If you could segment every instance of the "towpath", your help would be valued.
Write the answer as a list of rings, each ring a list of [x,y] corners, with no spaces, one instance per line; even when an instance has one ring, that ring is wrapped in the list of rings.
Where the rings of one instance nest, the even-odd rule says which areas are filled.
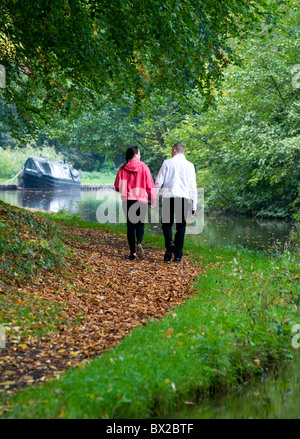
[[[82,364],[116,345],[131,331],[140,324],[145,325],[148,319],[161,318],[193,293],[192,285],[203,268],[187,257],[179,264],[163,261],[163,251],[145,246],[145,259],[141,260],[129,261],[126,237],[115,235],[98,229],[64,228],[65,243],[76,253],[73,262],[69,261],[66,270],[66,275],[60,278],[54,273],[43,277],[39,276],[32,284],[22,287],[22,292],[35,297],[35,303],[40,307],[45,301],[58,304],[61,316],[61,321],[54,330],[50,330],[47,334],[39,337],[30,335],[18,337],[18,328],[8,327],[6,349],[0,349],[0,392],[12,393],[25,386],[45,381],[58,376],[72,366]],[[45,322],[36,322],[42,329]]]

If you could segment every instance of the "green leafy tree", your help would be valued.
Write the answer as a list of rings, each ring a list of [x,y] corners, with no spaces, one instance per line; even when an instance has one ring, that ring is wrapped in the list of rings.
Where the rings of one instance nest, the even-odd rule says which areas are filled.
[[[270,35],[267,25],[261,33],[253,35],[246,41],[236,47],[242,59],[242,67],[230,66],[226,71],[222,92],[216,94],[217,106],[204,114],[190,115],[166,137],[166,141],[171,144],[178,137],[187,144],[191,159],[198,164],[198,183],[205,186],[207,206],[267,216],[286,217],[299,209],[300,163],[300,108],[299,103],[300,89],[295,86],[294,69],[299,53],[299,8],[294,8],[276,30]]]
[[[71,123],[67,118],[58,121],[55,128],[48,132],[48,138],[53,138],[57,149],[64,152],[68,156],[74,152],[78,157],[82,156],[82,151],[92,157],[97,154],[105,158],[105,163],[114,161],[117,166],[124,162],[125,152],[129,146],[137,145],[141,151],[143,160],[147,162],[152,172],[156,174],[163,161],[169,153],[169,148],[166,146],[164,136],[185,118],[186,106],[171,98],[152,96],[144,107],[144,112],[132,117],[132,107],[119,107],[112,103],[106,103],[99,109],[92,112],[88,111],[84,112],[75,120]]]
[[[232,47],[228,43],[228,36],[243,36],[252,26],[258,26],[263,17],[274,18],[277,1],[224,0],[220,2],[204,0],[146,0],[142,2],[137,0],[42,0],[30,1],[1,0],[0,9],[0,62],[6,69],[6,88],[0,90],[7,105],[15,104],[19,118],[5,117],[3,121],[13,127],[14,135],[37,133],[46,126],[57,116],[78,116],[83,109],[93,108],[93,103],[103,94],[110,100],[124,100],[124,93],[134,97],[136,110],[153,92],[160,94],[170,93],[183,98],[191,88],[196,88],[210,102],[211,92],[222,75],[222,71],[227,64],[236,60]]]

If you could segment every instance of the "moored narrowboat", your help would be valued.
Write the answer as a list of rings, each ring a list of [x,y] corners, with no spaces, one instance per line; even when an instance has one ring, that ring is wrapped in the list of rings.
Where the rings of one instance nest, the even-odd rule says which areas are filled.
[[[60,162],[48,161],[42,157],[29,157],[24,163],[18,179],[18,186],[25,189],[48,190],[71,190],[80,188],[80,173],[70,165]]]

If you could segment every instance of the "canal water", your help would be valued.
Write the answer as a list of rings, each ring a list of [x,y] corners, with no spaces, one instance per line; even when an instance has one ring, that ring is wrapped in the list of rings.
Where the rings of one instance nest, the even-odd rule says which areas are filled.
[[[193,235],[192,239],[201,245],[217,247],[224,246],[242,247],[252,249],[264,250],[289,246],[291,238],[298,226],[290,221],[241,216],[207,215],[202,211],[197,213],[198,229],[191,229]],[[107,210],[121,210],[119,196],[114,190],[105,188],[97,191],[53,192],[21,190],[0,191],[0,199],[11,204],[22,207],[37,208],[43,210],[56,212],[63,210],[78,214],[85,220],[94,221],[103,221],[114,222],[114,215],[105,217]],[[157,218],[149,209],[149,223],[146,227],[154,233],[161,233],[161,227]],[[104,216],[101,220],[101,209]]]
[[[261,376],[260,378],[238,391],[231,392],[224,394],[219,394],[204,398],[197,402],[189,401],[182,401],[175,410],[167,414],[166,419],[300,419],[300,356],[294,361],[287,362],[283,365],[278,365],[273,371]]]
[[[168,414],[167,419],[246,419],[269,419],[273,418],[282,419],[300,419],[300,357],[299,359],[282,364],[270,373],[261,376],[259,380],[240,391],[207,397],[199,401],[184,401],[173,412]],[[243,216],[207,215],[202,212],[196,212],[200,222],[199,233],[193,234],[192,239],[202,245],[217,247],[222,246],[241,247],[260,250],[289,247],[292,236],[297,229],[297,225],[288,221],[273,219],[250,218]],[[120,205],[119,195],[112,189],[103,189],[96,191],[56,192],[29,191],[25,190],[0,191],[0,199],[13,205],[38,209],[55,212],[62,210],[73,213],[79,214],[82,219],[93,221],[99,220],[99,210],[106,215],[109,209],[119,209]],[[161,233],[161,226],[149,216],[149,223],[146,227],[154,233]],[[298,252],[300,244],[292,249]]]

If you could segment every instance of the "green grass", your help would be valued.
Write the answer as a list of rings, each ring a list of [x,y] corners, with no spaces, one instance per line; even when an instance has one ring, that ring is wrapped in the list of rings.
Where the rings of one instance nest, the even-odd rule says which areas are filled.
[[[116,176],[117,170],[115,171],[104,170],[99,172],[95,171],[90,172],[86,171],[82,171],[81,174],[81,183],[84,184],[113,184]]]
[[[200,396],[212,392],[240,387],[251,377],[261,374],[264,369],[287,359],[292,359],[295,351],[291,344],[292,335],[291,327],[299,321],[299,302],[300,294],[298,278],[299,256],[288,253],[272,257],[266,253],[246,250],[204,248],[197,246],[187,237],[185,248],[187,253],[207,268],[198,278],[194,287],[198,294],[170,312],[164,319],[158,321],[148,320],[147,325],[138,327],[118,345],[84,366],[71,369],[58,380],[54,380],[37,387],[28,389],[9,400],[11,408],[4,417],[19,418],[144,418],[165,417],[179,402],[187,398],[196,400]],[[125,226],[109,227],[83,221],[74,216],[60,213],[50,217],[57,222],[72,225],[98,227],[108,229],[115,233],[124,233]],[[163,248],[163,238],[146,232],[144,242]]]

